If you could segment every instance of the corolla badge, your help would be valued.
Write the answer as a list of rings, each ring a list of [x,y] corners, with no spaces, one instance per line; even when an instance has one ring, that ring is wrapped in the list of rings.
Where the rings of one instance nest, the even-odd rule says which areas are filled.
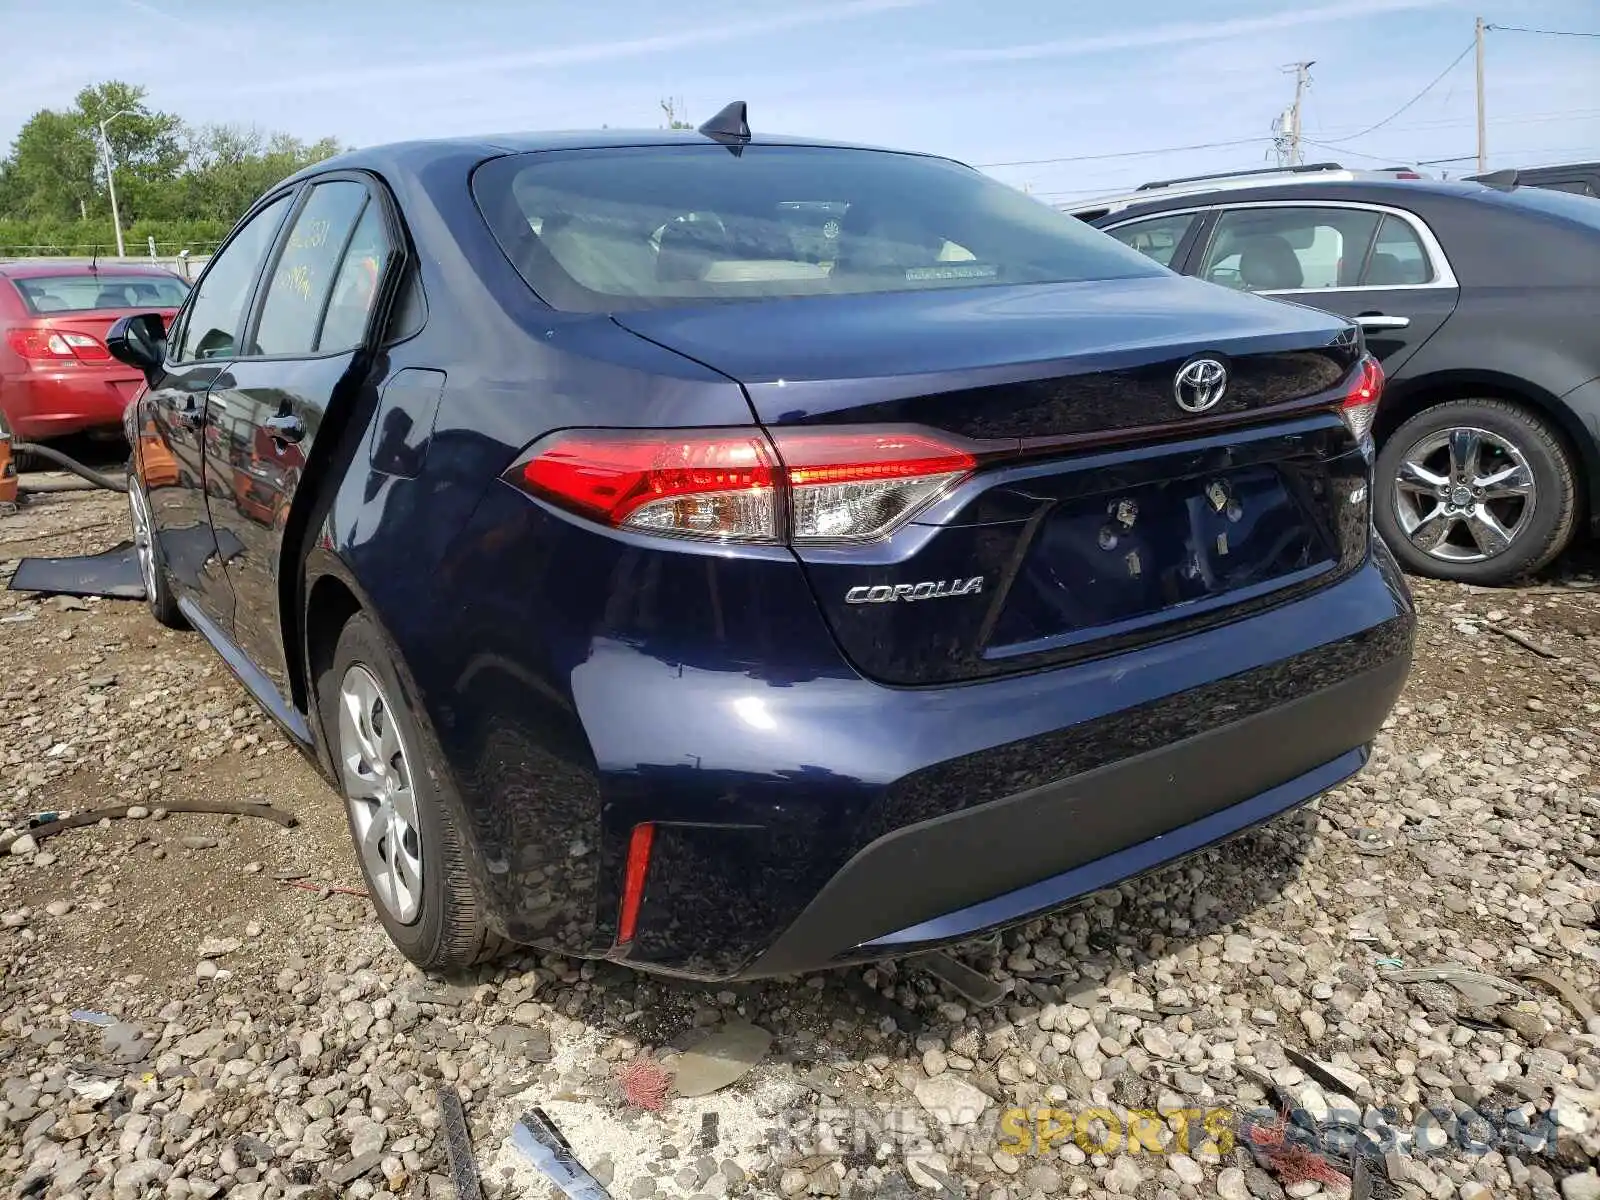
[[[966,579],[927,581],[911,584],[864,586],[852,587],[847,593],[845,599],[847,604],[875,604],[902,601],[915,601],[975,594],[982,592],[983,577],[974,577]]]
[[[1228,372],[1223,363],[1213,358],[1197,358],[1187,363],[1178,371],[1174,386],[1175,399],[1180,408],[1189,413],[1204,413],[1221,401],[1227,389]]]

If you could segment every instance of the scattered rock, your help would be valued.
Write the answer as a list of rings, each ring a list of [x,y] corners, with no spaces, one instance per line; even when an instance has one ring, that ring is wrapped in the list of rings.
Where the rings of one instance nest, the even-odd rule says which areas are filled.
[[[947,1073],[931,1078],[925,1078],[917,1082],[913,1090],[918,1103],[946,1126],[961,1126],[975,1123],[991,1103],[990,1098],[976,1086],[957,1075]]]

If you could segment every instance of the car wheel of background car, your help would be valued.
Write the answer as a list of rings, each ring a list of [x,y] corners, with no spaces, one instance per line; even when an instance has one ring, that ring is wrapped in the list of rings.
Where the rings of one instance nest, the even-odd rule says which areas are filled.
[[[177,605],[155,533],[148,500],[136,473],[130,464],[127,477],[130,517],[136,554],[150,610],[159,623],[172,629],[184,629],[189,626]]]
[[[371,620],[359,613],[346,624],[318,690],[323,726],[330,739],[357,856],[378,916],[396,947],[422,969],[436,971],[455,971],[502,952],[505,944],[488,930],[465,866],[463,841],[432,787],[433,770],[422,738],[406,706],[391,657]]]
[[[1407,569],[1426,576],[1478,584],[1502,584],[1544,567],[1567,546],[1576,524],[1578,501],[1573,464],[1556,435],[1543,421],[1514,405],[1496,400],[1462,400],[1437,405],[1410,419],[1386,439],[1375,468],[1382,493],[1374,513],[1379,531]]]

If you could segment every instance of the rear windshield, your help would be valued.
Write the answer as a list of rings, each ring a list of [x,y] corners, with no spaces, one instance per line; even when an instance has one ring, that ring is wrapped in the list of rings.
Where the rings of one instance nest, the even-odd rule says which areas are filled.
[[[590,312],[662,307],[716,301],[1095,280],[1163,274],[1165,270],[1114,239],[969,168],[936,158],[867,150],[753,145],[736,154],[716,144],[520,154],[488,162],[474,174],[473,192],[500,245],[533,290],[556,309]]]
[[[12,280],[33,313],[44,314],[110,309],[166,309],[180,307],[187,293],[188,285],[176,277],[133,275],[84,274],[57,276],[31,276]]]

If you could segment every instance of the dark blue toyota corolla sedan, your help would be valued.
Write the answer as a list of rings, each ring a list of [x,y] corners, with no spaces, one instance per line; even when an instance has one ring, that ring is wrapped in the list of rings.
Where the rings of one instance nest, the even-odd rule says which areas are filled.
[[[701,978],[763,977],[900,954],[1018,922],[1235,833],[1323,792],[1359,769],[1408,672],[1414,621],[1405,587],[1371,529],[1369,438],[1382,376],[1345,320],[1178,277],[1093,229],[955,162],[921,155],[749,135],[737,106],[699,132],[506,137],[389,145],[318,164],[263,197],[211,261],[173,324],[132,316],[112,331],[116,356],[143,368],[150,385],[129,410],[131,519],[155,616],[196,629],[341,791],[376,911],[399,949],[421,966],[447,971],[519,942]]]

